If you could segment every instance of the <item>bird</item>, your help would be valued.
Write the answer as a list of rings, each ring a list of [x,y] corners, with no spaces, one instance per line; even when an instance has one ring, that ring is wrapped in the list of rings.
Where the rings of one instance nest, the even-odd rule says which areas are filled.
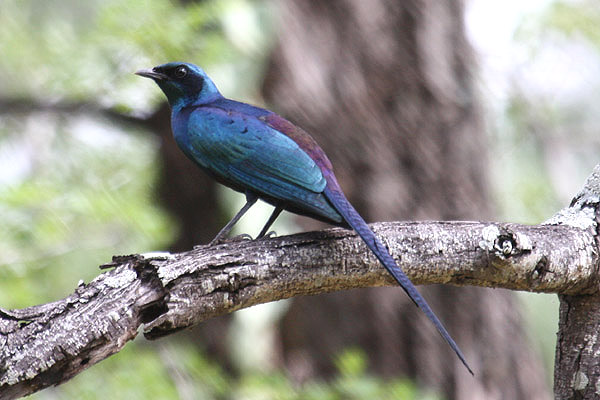
[[[332,164],[324,152],[309,134],[283,117],[269,110],[224,97],[203,69],[193,64],[184,62],[169,62],[150,69],[139,70],[134,74],[152,79],[165,94],[171,109],[171,126],[174,138],[183,153],[218,182],[246,195],[246,202],[240,210],[218,233],[210,244],[221,243],[239,219],[260,199],[274,206],[274,210],[257,237],[262,239],[283,210],[313,218],[334,225],[354,230],[416,305],[422,310],[470,373],[474,375],[463,354],[444,326],[380,240],[346,198],[334,174]]]

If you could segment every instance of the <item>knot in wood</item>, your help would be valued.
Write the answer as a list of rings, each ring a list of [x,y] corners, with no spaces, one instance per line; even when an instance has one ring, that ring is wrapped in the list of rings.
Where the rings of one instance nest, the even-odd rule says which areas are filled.
[[[499,245],[496,245],[497,249],[501,251],[504,256],[510,256],[514,248],[513,243],[511,239],[506,237],[501,241]]]
[[[519,255],[525,252],[530,252],[533,247],[531,240],[527,235],[518,232],[514,232],[506,226],[501,226],[491,225],[483,229],[483,240],[481,240],[479,244],[480,248],[492,253],[497,257],[503,260],[513,256]]]

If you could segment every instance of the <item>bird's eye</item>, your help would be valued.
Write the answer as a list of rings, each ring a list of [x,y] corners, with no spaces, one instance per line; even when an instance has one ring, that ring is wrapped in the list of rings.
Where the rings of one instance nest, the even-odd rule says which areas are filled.
[[[175,77],[180,79],[185,77],[187,75],[188,71],[186,67],[184,66],[180,66],[175,70],[174,75]]]

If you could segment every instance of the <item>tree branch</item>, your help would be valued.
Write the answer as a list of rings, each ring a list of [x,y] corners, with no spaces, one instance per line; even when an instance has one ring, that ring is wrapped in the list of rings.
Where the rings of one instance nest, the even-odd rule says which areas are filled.
[[[600,392],[600,365],[597,358],[600,353],[600,293],[596,292],[591,295],[581,293],[574,295],[566,294],[559,294],[560,305],[559,314],[559,329],[556,350],[554,378],[554,393],[556,399],[597,399]],[[570,207],[560,212],[549,222],[566,221],[572,225],[587,229],[594,233],[594,238],[597,242],[595,247],[600,249],[598,232],[600,217],[600,167],[596,166],[581,192],[576,195],[572,202]],[[598,262],[593,264],[595,275],[598,270]],[[579,210],[584,212],[575,212]]]
[[[234,241],[216,246],[198,246],[191,251],[175,254],[117,256],[103,268],[112,268],[89,283],[80,285],[69,297],[55,302],[19,310],[0,310],[0,399],[16,398],[65,381],[88,367],[117,352],[136,335],[141,325],[147,339],[159,338],[213,317],[258,304],[300,295],[308,295],[360,287],[394,285],[393,280],[357,236],[350,230],[331,229],[323,231],[252,241]],[[412,281],[417,284],[443,283],[559,293],[568,297],[595,294],[597,289],[598,246],[596,240],[597,185],[585,191],[600,169],[599,165],[584,189],[568,208],[544,225],[530,226],[506,223],[459,222],[434,222],[382,223],[372,225]]]
[[[124,125],[139,126],[152,131],[155,124],[155,120],[157,113],[165,111],[168,106],[164,103],[151,114],[147,116],[138,116],[126,113],[114,108],[110,108],[104,107],[96,103],[84,101],[72,102],[67,101],[47,102],[29,98],[24,99],[18,98],[4,98],[0,97],[0,116],[5,114],[9,115],[30,114],[36,112],[49,112],[57,114],[80,114],[98,118],[105,118],[116,124]]]

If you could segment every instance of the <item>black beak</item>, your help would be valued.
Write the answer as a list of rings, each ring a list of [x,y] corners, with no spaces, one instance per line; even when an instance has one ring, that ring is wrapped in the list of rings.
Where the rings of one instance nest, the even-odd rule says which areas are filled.
[[[148,69],[142,69],[144,70],[139,70],[135,72],[135,74],[144,77],[150,78],[154,80],[158,80],[159,81],[168,79],[168,75]]]

